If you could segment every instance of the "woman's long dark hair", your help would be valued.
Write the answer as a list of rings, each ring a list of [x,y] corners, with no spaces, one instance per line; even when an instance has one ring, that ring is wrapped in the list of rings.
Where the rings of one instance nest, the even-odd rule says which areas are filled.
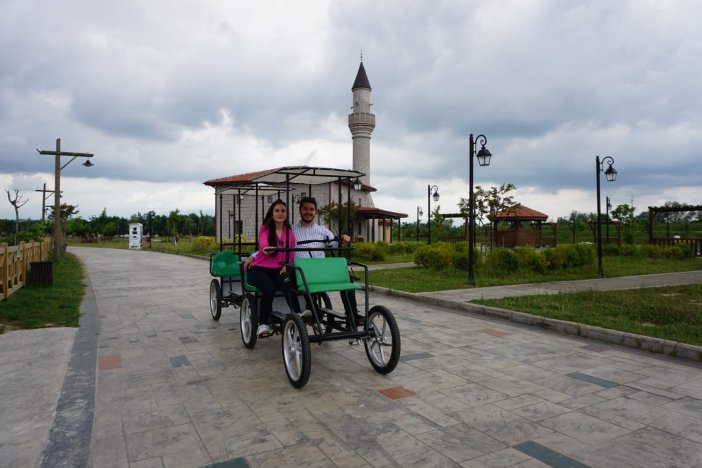
[[[268,245],[273,247],[277,247],[276,228],[275,222],[273,219],[273,212],[276,206],[277,205],[281,204],[287,208],[287,204],[281,199],[276,199],[270,206],[265,215],[263,220],[263,224],[268,228]],[[287,243],[287,231],[291,228],[287,218],[284,222],[283,236]]]

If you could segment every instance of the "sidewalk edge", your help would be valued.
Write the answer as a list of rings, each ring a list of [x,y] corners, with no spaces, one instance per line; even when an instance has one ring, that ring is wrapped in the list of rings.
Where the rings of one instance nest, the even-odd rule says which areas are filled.
[[[420,294],[412,293],[376,286],[371,286],[371,291],[427,304],[450,308],[460,311],[498,318],[551,331],[588,338],[656,353],[698,361],[702,361],[702,347],[693,345],[619,331],[583,324],[538,316],[525,313],[465,302],[459,302],[424,296]]]

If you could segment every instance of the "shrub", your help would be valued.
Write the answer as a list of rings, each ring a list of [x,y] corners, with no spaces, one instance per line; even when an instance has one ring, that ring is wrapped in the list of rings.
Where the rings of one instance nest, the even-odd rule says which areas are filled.
[[[640,252],[644,257],[651,258],[660,258],[664,256],[664,253],[662,247],[650,244],[645,244],[640,247]]]
[[[517,255],[511,250],[503,247],[499,247],[488,252],[486,263],[487,268],[494,272],[513,273],[519,269],[519,263]]]
[[[206,253],[215,252],[219,250],[219,246],[217,242],[214,237],[208,236],[198,236],[193,239],[192,246],[192,250],[197,252]]]
[[[533,247],[525,246],[515,247],[514,252],[517,258],[519,268],[529,270],[540,274],[545,273],[548,267],[548,263],[544,256],[537,252]]]
[[[595,253],[594,246],[590,244],[582,244],[560,245],[552,248],[544,249],[543,254],[548,264],[548,268],[552,270],[574,267],[578,267],[590,265],[593,261],[595,257]]]
[[[687,258],[692,258],[692,249],[688,245],[684,244],[676,244],[671,247],[672,253],[673,258],[680,258],[678,259]]]
[[[420,245],[415,249],[413,257],[415,264],[421,267],[425,268],[429,266],[429,258],[431,255],[431,247],[427,245]]]
[[[616,244],[606,244],[604,245],[603,246],[603,254],[609,256],[613,256],[620,255],[621,250],[619,246]]]
[[[387,252],[393,254],[413,254],[418,247],[423,245],[415,242],[402,241],[404,242],[396,242],[388,245]]]
[[[353,243],[354,249],[353,255],[357,257],[364,260],[384,260],[386,257],[387,244],[381,243]]]
[[[622,245],[620,248],[620,255],[625,256],[632,256],[636,254],[637,252],[636,248],[632,245]]]

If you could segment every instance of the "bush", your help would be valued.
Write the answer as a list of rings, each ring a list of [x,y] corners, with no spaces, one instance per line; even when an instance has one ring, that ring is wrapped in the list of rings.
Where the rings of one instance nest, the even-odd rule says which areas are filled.
[[[613,256],[620,255],[621,250],[619,246],[616,244],[606,244],[604,245],[603,246],[603,254],[609,256]]]
[[[692,258],[692,249],[688,245],[684,244],[674,244],[671,248],[672,257],[680,259],[685,258]]]
[[[625,256],[632,256],[636,254],[637,253],[637,249],[632,245],[622,245],[620,248],[620,255]]]
[[[192,246],[192,250],[196,252],[204,253],[208,253],[215,252],[219,250],[219,246],[217,242],[214,237],[206,236],[198,236],[193,239]]]
[[[650,244],[645,244],[640,247],[640,252],[644,257],[651,258],[659,258],[664,257],[664,252],[662,247]]]
[[[410,242],[405,241],[393,243],[388,245],[387,252],[391,254],[413,254],[418,247],[422,245],[416,242]]]
[[[488,252],[486,263],[487,268],[494,272],[509,273],[516,272],[519,268],[519,261],[516,253],[509,249],[502,247],[498,247]]]
[[[532,271],[536,273],[542,274],[546,272],[548,268],[548,263],[545,257],[538,252],[533,247],[525,246],[515,247],[514,252],[517,257],[518,265],[520,269],[524,269]]]
[[[592,264],[595,257],[595,253],[594,246],[590,244],[584,244],[580,244],[560,245],[552,248],[544,249],[543,254],[548,263],[548,268],[552,270],[586,266]]]
[[[385,259],[387,254],[388,245],[384,243],[357,243],[353,244],[354,248],[353,255],[360,259],[381,261]]]

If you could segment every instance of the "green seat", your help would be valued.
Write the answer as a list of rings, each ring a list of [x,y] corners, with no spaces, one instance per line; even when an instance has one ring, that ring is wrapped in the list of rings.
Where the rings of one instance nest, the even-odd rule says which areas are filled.
[[[305,292],[313,293],[337,291],[359,290],[364,288],[356,283],[352,283],[349,276],[347,263],[344,258],[336,257],[331,257],[327,258],[295,258],[294,265],[299,268],[295,270],[297,287],[299,292]],[[307,282],[308,290],[306,291],[300,270],[304,271],[304,276]]]
[[[211,263],[211,273],[213,276],[224,277],[240,277],[239,256],[231,251],[221,251],[213,256]]]
[[[255,286],[249,283],[248,280],[248,272],[244,270],[244,277],[243,286],[244,290],[253,293],[259,293],[260,295],[260,290]]]

